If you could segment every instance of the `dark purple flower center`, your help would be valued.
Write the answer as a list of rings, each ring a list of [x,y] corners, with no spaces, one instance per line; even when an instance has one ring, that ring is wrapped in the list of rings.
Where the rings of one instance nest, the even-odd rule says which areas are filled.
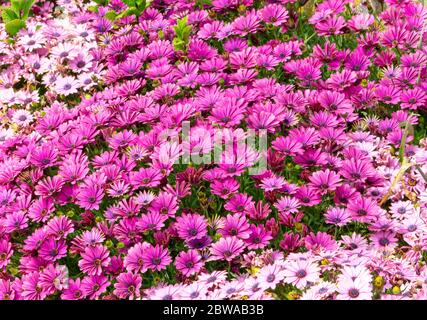
[[[367,211],[363,209],[359,209],[357,212],[357,213],[359,216],[363,216],[367,215]]]
[[[416,230],[417,228],[417,226],[412,224],[413,225],[408,226],[408,231],[412,232]]]
[[[351,177],[355,179],[358,179],[362,176],[358,173],[351,173]]]
[[[224,252],[224,256],[227,257],[228,257],[232,256],[232,252],[229,250],[228,250]]]
[[[231,287],[226,290],[227,294],[231,294],[236,292],[236,289],[232,287]]]
[[[270,274],[266,277],[266,281],[270,283],[274,281],[276,277],[275,276],[274,274]]]
[[[352,244],[349,244],[350,249],[354,250],[355,249],[359,247],[354,243],[350,243]]]
[[[354,288],[353,288],[348,291],[348,295],[352,298],[356,298],[360,295],[359,290],[358,290]]]
[[[371,195],[375,197],[379,195],[379,191],[377,190],[373,190],[372,192],[371,190]]]
[[[323,287],[319,289],[318,292],[320,294],[326,293],[328,290],[327,288]]]
[[[299,278],[303,278],[307,276],[307,272],[304,270],[302,269],[296,272],[296,276]]]
[[[380,245],[385,246],[389,244],[391,242],[386,238],[381,238],[379,241]]]
[[[301,201],[304,203],[309,203],[310,202],[310,198],[306,196],[304,197],[302,197]]]

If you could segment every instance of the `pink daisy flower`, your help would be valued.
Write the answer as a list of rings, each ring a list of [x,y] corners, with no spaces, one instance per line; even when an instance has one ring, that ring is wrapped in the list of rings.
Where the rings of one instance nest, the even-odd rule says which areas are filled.
[[[315,283],[319,279],[320,271],[319,266],[315,263],[309,260],[296,260],[287,262],[284,266],[284,282],[289,283],[296,286],[297,288],[301,289],[305,287],[310,283]]]
[[[78,264],[81,270],[86,273],[90,275],[102,275],[103,268],[107,267],[110,261],[109,252],[107,248],[101,245],[97,245],[93,247],[87,247],[81,255],[82,257]]]

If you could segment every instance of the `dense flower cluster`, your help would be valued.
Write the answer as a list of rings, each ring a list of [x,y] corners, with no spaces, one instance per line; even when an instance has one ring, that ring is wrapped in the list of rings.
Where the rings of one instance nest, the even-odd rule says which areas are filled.
[[[105,1],[105,5],[66,0],[37,2],[25,27],[12,40],[0,24],[0,104],[3,110],[0,139],[0,299],[427,299],[427,147],[425,114],[427,107],[427,10],[418,2],[386,0],[382,11],[347,0],[325,0],[315,5],[286,0],[153,1],[140,15],[126,15],[127,5],[119,0]],[[254,132],[266,148],[241,143]],[[261,163],[267,164],[252,175],[248,171]]]
[[[2,70],[0,74],[1,83],[0,96],[0,104],[5,112],[3,116],[4,122],[16,130],[18,128],[26,132],[31,132],[29,126],[33,123],[34,119],[40,116],[39,106],[60,104],[66,101],[67,97],[75,95],[68,100],[72,104],[78,102],[78,94],[91,88],[95,85],[95,80],[102,76],[102,65],[98,64],[101,57],[96,49],[97,45],[94,29],[88,27],[88,22],[91,18],[81,13],[77,15],[74,7],[64,7],[62,13],[52,18],[49,14],[53,9],[53,3],[46,2],[36,8],[41,12],[27,21],[27,27],[14,42],[10,43],[3,24],[0,34]],[[3,140],[13,135],[11,128],[3,128],[0,137]]]

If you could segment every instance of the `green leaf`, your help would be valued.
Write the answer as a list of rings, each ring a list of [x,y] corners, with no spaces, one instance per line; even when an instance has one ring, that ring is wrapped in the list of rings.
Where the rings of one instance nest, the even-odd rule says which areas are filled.
[[[175,50],[184,50],[185,46],[185,42],[182,40],[178,38],[174,38],[173,41],[173,45]]]
[[[18,16],[21,9],[21,4],[19,0],[11,0],[11,5],[10,7]]]
[[[403,162],[405,151],[406,141],[409,133],[413,132],[413,128],[409,121],[406,121],[400,145],[399,152],[399,158],[401,163]]]
[[[151,0],[137,0],[136,3],[136,5],[140,11],[141,12],[145,10],[151,3]]]
[[[184,51],[187,45],[189,37],[191,32],[192,26],[187,24],[188,20],[188,16],[186,16],[182,18],[177,20],[177,24],[173,28],[175,32],[175,37],[173,40],[173,44],[175,49],[178,50],[182,50]]]
[[[108,20],[113,21],[116,19],[117,15],[118,14],[114,11],[108,11],[105,15],[105,16]]]
[[[121,18],[133,15],[133,14],[138,15],[138,11],[135,7],[131,7],[122,12],[118,15],[117,14],[116,19],[121,19]]]
[[[127,6],[131,7],[135,7],[137,3],[136,2],[135,0],[123,0],[121,1],[127,5]]]
[[[309,0],[303,5],[302,9],[305,14],[307,18],[309,18],[314,14],[315,10],[315,8],[316,0]]]
[[[2,9],[2,18],[4,23],[6,23],[16,19],[19,19],[19,17],[15,12],[14,10],[9,7],[5,7],[3,8]]]
[[[205,5],[211,6],[212,4],[212,0],[196,0],[196,4],[195,4],[197,8],[203,9]]]
[[[89,6],[88,9],[88,11],[93,13],[98,12],[98,7],[96,6]]]
[[[15,12],[18,16],[19,18],[23,19],[27,19],[29,15],[30,11],[31,8],[35,1],[36,0],[11,0],[11,7]]]
[[[16,35],[21,29],[25,27],[25,21],[21,19],[16,19],[6,23],[5,26],[6,31],[12,36]]]
[[[187,25],[188,20],[188,16],[183,17],[185,18],[179,19],[177,20],[177,24],[174,28],[174,30],[178,38],[182,39],[180,40],[187,40],[191,32],[191,28],[193,28],[189,25]]]
[[[24,19],[27,19],[29,15],[31,8],[33,5],[35,1],[36,0],[20,0],[20,17]]]

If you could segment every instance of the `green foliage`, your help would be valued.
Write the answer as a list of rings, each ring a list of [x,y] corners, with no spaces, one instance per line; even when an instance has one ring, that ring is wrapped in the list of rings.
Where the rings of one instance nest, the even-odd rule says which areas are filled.
[[[404,129],[403,134],[400,145],[399,152],[399,159],[401,163],[403,163],[405,152],[406,141],[408,137],[408,134],[413,134],[414,131],[412,125],[408,122],[410,121],[406,121],[405,123],[404,121]]]
[[[174,27],[175,34],[175,38],[173,39],[173,43],[175,50],[180,50],[185,51],[185,50],[187,46],[190,33],[192,28],[191,25],[188,25],[188,16],[183,17],[185,18],[179,19],[178,18],[177,23]]]
[[[9,35],[13,36],[17,34],[21,29],[25,27],[25,21],[24,21],[20,19],[15,19],[5,24],[5,28]]]
[[[110,0],[92,0],[99,5],[104,6],[108,5],[109,1]]]
[[[12,0],[11,3],[11,8],[18,14],[20,19],[26,20],[28,18],[30,11],[31,8],[35,1],[36,0]]]
[[[11,8],[10,7],[6,7],[2,9],[2,16],[3,22],[8,23],[6,22],[12,21],[19,18],[18,14]]]
[[[195,7],[200,9],[204,9],[205,5],[208,6],[212,5],[212,1],[210,0],[196,0],[195,3]]]
[[[28,19],[32,5],[34,4],[35,0],[12,0],[10,7],[1,7],[1,15],[2,19],[5,24],[5,28],[11,37],[12,36],[16,35],[21,29],[25,27],[27,18]]]
[[[118,19],[129,16],[134,15],[138,18],[141,13],[147,8],[148,8],[151,2],[151,0],[122,0],[122,2],[126,4],[128,7],[127,9],[114,17],[114,19]],[[111,19],[114,15],[110,13],[108,19]]]
[[[114,21],[118,15],[117,14],[115,11],[108,11],[105,15],[105,17],[111,21]]]

